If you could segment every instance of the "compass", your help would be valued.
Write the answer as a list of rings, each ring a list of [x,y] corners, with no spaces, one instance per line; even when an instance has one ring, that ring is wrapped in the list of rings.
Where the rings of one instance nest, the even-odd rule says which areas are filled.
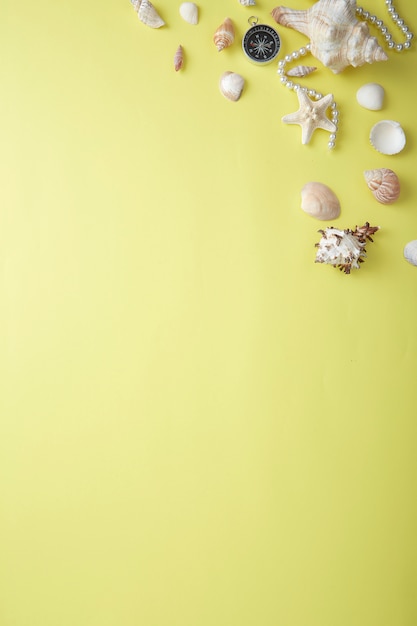
[[[258,24],[258,18],[251,16],[248,21],[251,26],[244,36],[242,42],[242,47],[245,54],[250,60],[258,64],[266,64],[274,60],[279,52],[281,43],[280,38],[276,30],[268,25],[262,24]]]

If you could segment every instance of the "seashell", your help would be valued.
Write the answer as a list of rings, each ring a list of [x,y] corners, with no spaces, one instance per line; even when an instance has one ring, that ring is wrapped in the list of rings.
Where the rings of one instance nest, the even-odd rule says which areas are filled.
[[[356,96],[357,102],[363,107],[367,109],[376,111],[382,109],[385,94],[385,90],[380,84],[376,83],[367,83],[358,89]]]
[[[179,45],[175,53],[174,58],[174,67],[175,71],[179,71],[183,67],[184,59],[184,51],[182,45]]]
[[[281,6],[274,8],[271,14],[277,23],[295,29],[309,38],[311,47],[311,53],[327,67],[331,69],[334,73],[338,73],[350,65],[354,67],[373,62],[387,60],[387,56],[375,37],[370,36],[368,25],[363,21],[356,20],[356,0],[320,0],[307,10],[296,10]]]
[[[417,240],[413,240],[406,244],[404,248],[404,256],[406,260],[410,263],[415,266],[417,266]]]
[[[367,184],[377,201],[383,204],[392,204],[397,200],[400,194],[400,183],[397,175],[391,169],[385,168],[369,170],[364,171],[364,176]]]
[[[245,81],[242,76],[233,72],[227,71],[222,74],[220,79],[219,86],[221,93],[228,99],[232,101],[237,101],[240,97],[243,90],[244,85]]]
[[[180,6],[179,11],[182,18],[187,22],[192,25],[196,25],[198,22],[198,8],[196,4],[192,2],[183,2]]]
[[[323,183],[317,182],[309,182],[302,187],[301,194],[301,207],[303,211],[320,220],[327,220],[336,219],[340,214],[340,203],[337,197],[331,189]]]
[[[138,15],[138,18],[145,24],[153,28],[159,28],[165,24],[164,20],[160,16],[153,5],[149,0],[130,0],[133,6]]]
[[[361,264],[366,258],[366,253],[365,246],[367,240],[373,241],[372,236],[380,227],[371,227],[368,221],[362,227],[356,227],[355,231],[348,229],[342,230],[331,227],[319,231],[322,235],[321,240],[315,245],[318,249],[316,256],[315,262],[328,264],[338,268],[346,274],[350,274],[352,269],[359,269]]]
[[[406,139],[404,131],[398,122],[391,120],[382,120],[373,126],[370,132],[370,141],[373,147],[379,152],[386,155],[393,155],[398,153],[405,147]]]
[[[298,77],[303,77],[308,75],[318,69],[316,68],[318,67],[310,66],[299,65],[292,68],[285,72],[287,76]]]
[[[235,34],[234,26],[232,21],[230,18],[226,18],[222,24],[217,28],[214,34],[213,39],[214,42],[218,51],[222,51],[225,48],[229,47],[234,42]]]
[[[255,0],[239,0],[240,4],[244,6],[255,6],[256,3]]]

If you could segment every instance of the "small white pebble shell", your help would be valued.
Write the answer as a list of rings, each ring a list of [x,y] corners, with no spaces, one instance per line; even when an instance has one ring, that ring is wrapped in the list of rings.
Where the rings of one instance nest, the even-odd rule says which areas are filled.
[[[340,214],[341,207],[338,198],[330,188],[324,184],[319,182],[309,182],[304,185],[301,191],[301,209],[313,217],[320,220],[332,220],[337,218]]]
[[[404,256],[406,260],[410,263],[415,266],[417,266],[417,240],[413,240],[406,244],[405,248],[404,249]]]
[[[393,120],[382,120],[373,126],[370,132],[370,141],[373,147],[379,152],[386,155],[393,155],[399,153],[405,147],[406,141],[404,130],[398,122]]]
[[[228,99],[232,101],[237,101],[240,97],[245,83],[244,78],[240,75],[236,73],[229,71],[225,71],[222,75],[220,79],[219,87],[222,94]]]
[[[384,88],[380,84],[376,83],[367,83],[358,89],[356,96],[357,102],[364,108],[371,110],[377,111],[382,109],[384,100],[385,92]]]
[[[187,22],[192,25],[196,25],[198,22],[198,8],[196,4],[192,2],[183,2],[180,6],[179,11],[182,18]]]

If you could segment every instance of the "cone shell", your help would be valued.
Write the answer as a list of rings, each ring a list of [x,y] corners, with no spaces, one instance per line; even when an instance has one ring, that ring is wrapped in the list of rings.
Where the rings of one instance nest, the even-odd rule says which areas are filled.
[[[287,76],[298,77],[303,77],[308,75],[318,69],[316,68],[318,67],[310,66],[299,65],[292,68],[285,72]]]
[[[155,8],[149,0],[130,0],[133,6],[138,15],[138,17],[143,23],[152,28],[159,28],[165,25],[164,21],[158,13]]]
[[[335,73],[339,73],[349,65],[356,67],[368,63],[385,60],[388,58],[384,50],[380,47],[376,38],[370,36],[369,29],[366,23],[356,19],[356,0],[320,0],[307,10],[296,10],[281,6],[276,7],[271,14],[277,23],[295,29],[309,38],[311,46],[311,54]]]
[[[301,194],[301,209],[313,217],[320,220],[332,220],[337,218],[340,214],[341,207],[338,198],[330,188],[324,184],[319,182],[309,182],[302,187]]]
[[[405,248],[404,249],[404,256],[406,260],[410,263],[415,266],[417,266],[417,240],[413,240],[406,244]]]
[[[180,6],[179,11],[182,18],[187,22],[192,25],[196,25],[198,22],[198,8],[196,4],[192,2],[183,2]]]
[[[377,201],[383,204],[392,204],[397,200],[400,194],[400,183],[397,175],[391,169],[385,168],[381,168],[379,169],[367,170],[363,173],[367,184]]]
[[[225,71],[222,75],[220,79],[219,86],[221,93],[228,99],[232,101],[238,101],[242,93],[245,81],[243,77],[236,73],[229,71]]]
[[[233,23],[230,18],[226,18],[224,21],[216,30],[213,37],[213,40],[218,51],[221,51],[226,48],[233,44],[235,37],[235,31]]]
[[[393,155],[402,151],[406,144],[406,139],[404,131],[399,123],[393,120],[382,120],[373,126],[370,132],[370,141],[373,147],[379,152],[386,155]]]
[[[178,71],[182,69],[184,60],[184,51],[182,45],[179,45],[175,53],[174,58],[174,67],[175,71]]]

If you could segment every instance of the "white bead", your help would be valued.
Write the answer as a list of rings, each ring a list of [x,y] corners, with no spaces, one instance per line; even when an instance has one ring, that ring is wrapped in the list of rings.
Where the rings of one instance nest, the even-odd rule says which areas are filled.
[[[284,58],[287,63],[291,62],[291,60],[292,60],[290,55],[286,55],[285,58]]]
[[[299,53],[298,51],[294,51],[291,56],[293,60],[297,60],[299,57]]]
[[[329,135],[329,140],[331,141],[335,141],[336,137],[336,135],[337,134],[333,133]]]
[[[286,84],[288,81],[288,79],[284,76],[282,76],[280,80],[280,81],[283,85],[287,85]]]
[[[397,19],[397,25],[401,27],[402,26],[404,25],[404,20],[402,19]]]
[[[404,48],[405,49],[409,49],[411,47],[411,43],[408,41],[407,41],[403,44]]]
[[[389,49],[393,49],[395,46],[394,42],[393,41],[389,41],[388,43],[388,47]]]
[[[300,55],[304,56],[306,54],[306,50],[303,46],[299,51]]]
[[[335,145],[335,142],[333,141],[329,141],[328,144],[328,148],[330,149],[334,149]]]
[[[308,52],[311,50],[311,45],[309,42],[305,47]]]
[[[413,39],[414,35],[412,32],[407,32],[406,37],[409,40]]]
[[[397,52],[401,52],[403,49],[403,44],[397,44],[395,47],[395,48]]]

